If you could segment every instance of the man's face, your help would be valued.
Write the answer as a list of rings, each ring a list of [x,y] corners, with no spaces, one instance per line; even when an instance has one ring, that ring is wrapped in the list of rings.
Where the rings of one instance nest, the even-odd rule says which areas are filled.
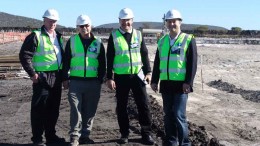
[[[48,32],[49,31],[54,31],[57,25],[57,21],[55,20],[50,19],[48,18],[44,18],[44,25]]]
[[[87,24],[83,24],[85,25],[79,25],[77,26],[80,34],[83,36],[90,34],[91,30],[91,25]]]
[[[119,21],[121,29],[122,29],[127,32],[130,31],[131,31],[133,22],[133,21],[132,17],[131,19],[119,19]]]
[[[168,19],[167,22],[167,27],[169,30],[170,31],[179,32],[180,31],[181,21],[182,20],[176,19]]]

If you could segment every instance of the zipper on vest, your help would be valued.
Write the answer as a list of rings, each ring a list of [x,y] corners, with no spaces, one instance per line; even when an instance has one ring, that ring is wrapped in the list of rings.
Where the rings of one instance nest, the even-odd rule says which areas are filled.
[[[84,45],[84,78],[86,78],[86,60],[87,52],[86,47],[87,47],[85,43]]]
[[[60,65],[58,62],[58,70],[62,70],[60,68],[63,64],[63,56],[62,58],[63,54],[62,56],[63,51],[62,53],[63,49],[63,46],[59,43],[61,43],[61,39],[60,41],[61,38],[57,38],[59,37],[56,35],[58,42],[58,43],[60,47],[61,58]],[[55,52],[57,60],[58,61],[57,55]]]
[[[128,44],[128,48],[130,59],[130,66],[131,76],[133,74],[132,67],[132,62],[131,49],[130,51],[131,48],[129,44],[127,43]]]
[[[169,80],[169,61],[171,50],[171,45],[168,52],[167,65],[167,80]]]

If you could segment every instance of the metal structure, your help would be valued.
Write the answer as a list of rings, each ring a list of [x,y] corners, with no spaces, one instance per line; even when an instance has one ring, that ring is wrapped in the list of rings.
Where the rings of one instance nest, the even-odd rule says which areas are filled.
[[[162,19],[163,21],[162,32],[161,36],[162,34],[162,36],[168,33],[168,29],[167,29],[166,25],[165,21],[166,23],[165,18],[165,13]]]

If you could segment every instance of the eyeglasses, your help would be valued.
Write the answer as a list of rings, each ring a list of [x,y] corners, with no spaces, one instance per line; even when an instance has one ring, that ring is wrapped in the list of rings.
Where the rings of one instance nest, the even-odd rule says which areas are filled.
[[[81,28],[87,27],[86,28],[90,26],[89,24],[84,24],[86,25],[79,25],[80,29]]]

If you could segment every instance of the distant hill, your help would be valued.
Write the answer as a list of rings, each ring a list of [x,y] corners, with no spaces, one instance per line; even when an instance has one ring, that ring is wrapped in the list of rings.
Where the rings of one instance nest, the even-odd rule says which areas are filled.
[[[29,18],[27,17],[14,15],[2,12],[0,12],[0,28],[9,27],[20,27],[37,28],[41,27],[43,23],[42,20],[38,20],[33,18]],[[163,22],[134,22],[133,26],[136,28],[144,28],[157,29],[161,29],[163,24],[161,23]],[[194,30],[194,28],[201,26],[207,26],[209,30],[228,30],[227,28],[209,25],[190,24],[182,24],[182,30]],[[118,28],[120,24],[116,23],[107,23],[109,24],[105,24],[94,27],[95,28]],[[60,25],[59,24],[57,28],[67,28],[65,27]]]
[[[8,14],[9,13],[0,12],[0,27],[23,27],[38,28],[42,26],[43,22],[42,20],[38,20],[33,18],[31,18],[20,16]],[[64,26],[62,26],[58,25],[58,28],[64,28]]]
[[[162,29],[163,23],[161,22],[134,22],[133,25],[133,27],[138,28],[143,28],[158,29]],[[208,25],[191,24],[182,24],[181,29],[184,30],[193,30],[198,27],[201,26],[207,26],[209,30],[229,30],[223,27]],[[119,24],[117,23],[107,23],[109,24],[105,24],[94,27],[96,28],[118,28],[119,26]]]

